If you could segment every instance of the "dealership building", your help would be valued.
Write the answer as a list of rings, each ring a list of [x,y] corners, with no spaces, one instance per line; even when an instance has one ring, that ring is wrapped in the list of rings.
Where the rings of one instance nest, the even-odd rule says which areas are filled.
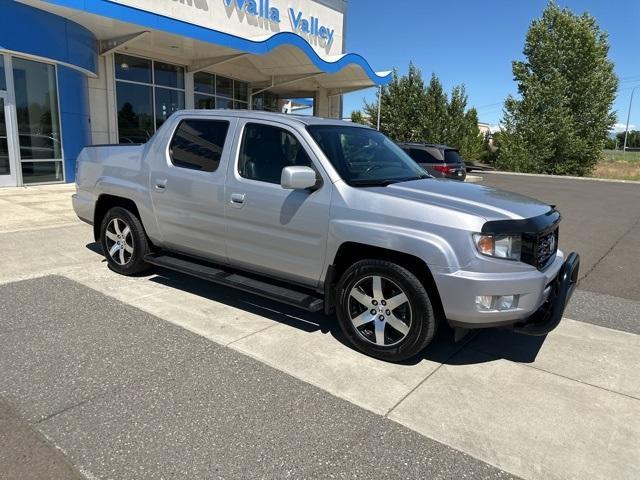
[[[342,94],[387,83],[390,79],[389,72],[376,73],[362,56],[345,53],[347,0],[0,0],[0,187],[75,181],[75,158],[86,145],[145,142],[174,111],[185,108],[222,108],[291,111],[309,105],[315,115],[336,118],[342,117]]]

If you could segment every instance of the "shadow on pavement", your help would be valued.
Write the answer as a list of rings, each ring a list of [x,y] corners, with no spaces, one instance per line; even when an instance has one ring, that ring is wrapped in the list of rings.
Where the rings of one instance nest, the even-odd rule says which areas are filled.
[[[100,243],[98,242],[93,242],[86,245],[86,248],[94,253],[101,255],[101,256],[104,255],[102,247]]]
[[[353,348],[340,330],[335,315],[326,316],[321,313],[310,313],[264,298],[166,269],[156,267],[149,273],[142,275],[148,277],[149,281],[177,289],[254,314],[309,333],[320,331],[324,334],[331,334],[336,340],[349,348]],[[408,366],[417,364],[424,360],[451,365],[465,365],[490,362],[500,358],[521,363],[533,363],[546,338],[522,335],[506,329],[495,328],[471,332],[456,344],[453,329],[446,325],[441,325],[431,344],[422,353],[400,363]],[[97,242],[86,245],[89,250],[102,255],[101,245]]]
[[[319,331],[325,334],[331,334],[336,340],[349,348],[353,348],[341,331],[334,315],[326,316],[321,313],[310,313],[257,296],[219,285],[173,271],[158,268],[149,280],[172,288],[179,289],[201,297],[255,314],[309,333]],[[445,325],[440,327],[431,344],[420,354],[401,363],[408,366],[417,364],[424,360],[451,365],[465,365],[490,362],[499,358],[522,363],[530,363],[534,361],[546,337],[535,337],[518,334],[505,329],[489,329],[470,333],[456,345],[453,330]],[[469,354],[470,349],[474,354]],[[464,355],[459,354],[464,351]]]
[[[318,331],[328,333],[335,324],[332,317],[307,312],[238,290],[213,283],[173,271],[160,268],[154,268],[154,276],[148,277],[150,281],[174,288],[220,303],[249,312],[310,333]]]

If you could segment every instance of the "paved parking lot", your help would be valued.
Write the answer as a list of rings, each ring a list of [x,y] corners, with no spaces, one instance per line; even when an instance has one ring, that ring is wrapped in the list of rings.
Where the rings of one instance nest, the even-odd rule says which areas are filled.
[[[488,331],[455,345],[446,331],[422,357],[401,366],[379,362],[347,348],[331,320],[162,270],[141,278],[121,278],[108,270],[93,241],[90,227],[77,221],[70,210],[68,186],[0,190],[0,462],[10,478],[46,478],[59,469],[59,478],[275,478],[505,478],[640,478],[640,295],[638,256],[640,186],[485,174],[484,182],[529,194],[558,205],[564,216],[560,245],[583,254],[583,281],[562,325],[543,340],[517,336],[504,331]]]

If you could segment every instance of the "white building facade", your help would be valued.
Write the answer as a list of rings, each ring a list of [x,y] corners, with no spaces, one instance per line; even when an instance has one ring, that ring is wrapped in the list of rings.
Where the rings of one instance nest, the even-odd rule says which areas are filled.
[[[361,56],[345,53],[346,0],[327,0],[0,0],[3,14],[0,18],[0,186],[73,181],[77,154],[85,145],[145,142],[172,113],[183,108],[214,108],[255,109],[281,111],[284,104],[298,98],[301,104],[312,104],[314,115],[341,118],[343,94],[389,82],[389,72],[376,73]]]

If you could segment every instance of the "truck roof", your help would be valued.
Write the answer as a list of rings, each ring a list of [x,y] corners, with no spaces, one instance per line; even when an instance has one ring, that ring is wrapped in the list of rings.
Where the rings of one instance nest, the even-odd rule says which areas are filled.
[[[194,110],[179,110],[178,115],[200,115],[215,116],[217,115],[229,117],[250,118],[265,120],[281,121],[287,121],[299,123],[306,126],[315,125],[331,125],[352,126],[366,128],[371,128],[364,125],[356,124],[341,120],[302,115],[278,113],[253,110],[240,110],[218,109],[208,110],[200,109]]]

